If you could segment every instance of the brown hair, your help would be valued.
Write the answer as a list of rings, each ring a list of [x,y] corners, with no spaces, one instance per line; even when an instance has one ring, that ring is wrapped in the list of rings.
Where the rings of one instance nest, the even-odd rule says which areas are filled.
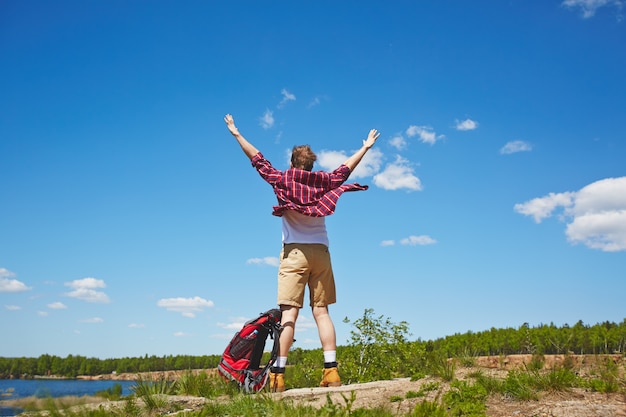
[[[291,161],[291,165],[295,168],[311,171],[315,162],[317,158],[316,154],[313,152],[309,145],[298,145],[293,148],[292,152]]]

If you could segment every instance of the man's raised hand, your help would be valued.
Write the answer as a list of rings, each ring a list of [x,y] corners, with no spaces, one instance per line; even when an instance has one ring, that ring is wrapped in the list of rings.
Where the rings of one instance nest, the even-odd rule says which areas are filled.
[[[224,120],[231,134],[235,136],[240,134],[235,124],[232,115],[228,114],[224,117]]]
[[[368,149],[372,147],[373,146],[380,135],[380,133],[375,129],[371,129],[368,135],[367,139],[363,140],[363,145]]]

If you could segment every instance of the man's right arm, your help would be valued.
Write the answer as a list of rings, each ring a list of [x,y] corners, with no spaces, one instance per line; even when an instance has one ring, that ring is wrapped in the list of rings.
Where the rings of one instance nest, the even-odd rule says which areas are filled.
[[[247,157],[252,160],[255,155],[259,153],[259,150],[246,140],[239,132],[234,122],[232,115],[228,114],[223,118],[230,132],[235,138],[239,144],[241,148]]]

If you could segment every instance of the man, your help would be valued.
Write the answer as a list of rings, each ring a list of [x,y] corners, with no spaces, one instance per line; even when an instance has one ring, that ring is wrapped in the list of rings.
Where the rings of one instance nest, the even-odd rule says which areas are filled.
[[[278,304],[282,312],[281,324],[285,327],[281,333],[279,355],[270,373],[270,389],[276,392],[285,391],[284,374],[288,353],[294,340],[295,326],[299,311],[303,307],[305,288],[309,288],[310,303],[324,354],[324,370],[320,386],[341,386],[336,359],[336,335],[334,325],[329,314],[328,305],[336,302],[335,285],[330,256],[328,249],[329,245],[324,217],[333,214],[338,200],[343,192],[365,190],[369,187],[356,184],[343,184],[381,134],[374,129],[370,131],[361,148],[346,160],[342,165],[332,172],[312,171],[316,156],[307,144],[293,148],[290,168],[284,171],[276,170],[252,144],[242,136],[235,125],[233,117],[228,113],[224,119],[230,132],[236,139],[244,153],[248,157],[263,179],[272,186],[278,200],[278,205],[273,207],[273,215],[282,217],[283,242],[278,275]]]

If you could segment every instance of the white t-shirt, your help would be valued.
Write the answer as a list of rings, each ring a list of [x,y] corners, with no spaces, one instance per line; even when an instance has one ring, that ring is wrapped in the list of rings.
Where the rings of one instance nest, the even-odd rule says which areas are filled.
[[[329,245],[325,222],[325,217],[313,217],[304,215],[292,210],[285,210],[282,216],[282,236],[284,244],[293,243],[318,244],[323,244],[328,247]]]

